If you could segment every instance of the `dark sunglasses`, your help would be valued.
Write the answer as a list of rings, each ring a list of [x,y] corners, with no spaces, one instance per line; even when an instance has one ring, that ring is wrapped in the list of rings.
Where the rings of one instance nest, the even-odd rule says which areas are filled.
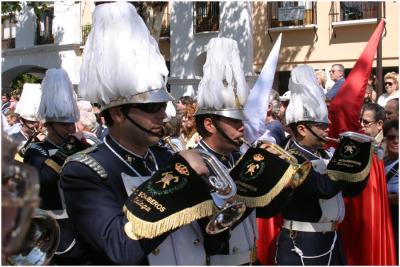
[[[362,124],[366,125],[366,126],[371,124],[376,122],[374,121],[368,121],[364,119],[360,119],[359,121],[361,125]]]
[[[385,82],[384,85],[386,86],[387,85],[392,86],[393,84],[393,82]]]
[[[306,124],[311,127],[312,126],[316,126],[314,127],[325,129],[323,128],[328,128],[329,124],[328,123],[318,122],[307,122]]]
[[[386,139],[389,141],[393,141],[399,138],[399,136],[397,135],[390,135],[386,136]]]
[[[167,104],[166,102],[162,102],[160,103],[151,103],[135,104],[130,107],[135,108],[136,108],[146,113],[156,113],[160,111],[162,109],[166,109]]]

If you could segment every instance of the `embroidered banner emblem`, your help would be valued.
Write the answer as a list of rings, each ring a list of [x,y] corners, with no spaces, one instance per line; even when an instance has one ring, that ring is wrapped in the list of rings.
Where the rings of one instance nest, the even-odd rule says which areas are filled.
[[[148,185],[147,183],[146,189],[150,195],[154,196],[167,195],[181,190],[187,185],[188,181],[186,177],[184,176],[178,176],[180,175],[171,171],[169,172],[165,172],[161,174],[161,178],[159,180],[153,181],[151,181]],[[180,168],[181,172],[183,170],[184,174],[187,172],[182,168]],[[187,167],[186,171],[188,171]],[[184,165],[181,166],[185,167]]]
[[[258,174],[263,172],[265,165],[266,164],[262,161],[264,160],[264,156],[260,154],[255,154],[250,160],[245,163],[245,168],[240,172],[240,176],[241,180],[246,181],[248,181],[254,179],[258,176]]]
[[[155,182],[156,183],[163,183],[162,186],[163,190],[164,189],[170,185],[171,181],[175,181],[173,182],[177,183],[179,182],[179,178],[178,176],[174,176],[173,177],[172,172],[166,172],[164,173],[163,173],[161,178],[160,180]]]
[[[177,171],[181,174],[187,176],[189,175],[189,171],[187,167],[187,166],[184,165],[180,163],[176,163],[175,166],[176,171]]]

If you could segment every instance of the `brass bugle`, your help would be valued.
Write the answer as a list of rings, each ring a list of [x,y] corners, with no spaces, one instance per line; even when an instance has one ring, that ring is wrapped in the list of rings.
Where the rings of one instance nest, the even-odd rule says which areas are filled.
[[[328,141],[332,141],[338,143],[341,141],[338,139],[333,138],[329,137],[324,137],[323,139],[327,140]]]
[[[251,147],[251,144],[248,142],[242,137],[239,139],[239,142],[242,144],[248,145],[247,146]]]

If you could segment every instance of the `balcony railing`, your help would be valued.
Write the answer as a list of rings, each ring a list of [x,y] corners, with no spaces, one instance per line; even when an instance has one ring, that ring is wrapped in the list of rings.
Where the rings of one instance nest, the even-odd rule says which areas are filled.
[[[91,23],[86,25],[82,26],[82,39],[81,43],[83,47],[85,45],[89,34],[92,27]]]
[[[381,5],[383,2],[340,2],[340,4],[332,2],[330,13],[329,13],[332,17],[332,22],[337,22],[358,20],[371,19],[376,19],[378,14],[378,8],[382,8],[383,17],[385,17],[385,4]]]
[[[36,45],[53,44],[54,42],[54,38],[53,34],[49,31],[40,31],[38,35],[36,37]]]
[[[15,48],[15,38],[11,38],[9,39],[2,39],[2,50],[6,49],[10,49]]]
[[[194,2],[195,6],[195,31],[196,33],[209,31],[219,31],[219,2]]]
[[[270,28],[278,27],[293,26],[300,26],[304,25],[317,24],[316,17],[317,19],[316,8],[316,2],[306,2],[305,1],[306,5],[299,5],[299,2],[269,2],[267,15],[269,23]]]

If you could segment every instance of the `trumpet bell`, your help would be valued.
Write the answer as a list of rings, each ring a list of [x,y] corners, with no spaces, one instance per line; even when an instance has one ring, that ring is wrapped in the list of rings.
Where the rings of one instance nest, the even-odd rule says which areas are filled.
[[[9,265],[49,265],[50,262],[58,246],[59,241],[60,231],[58,224],[55,219],[54,219],[42,211],[36,210],[31,222],[28,232],[24,240],[24,243],[20,251],[16,254],[10,255],[6,257],[6,263]]]
[[[230,227],[232,226],[233,222],[235,222],[239,220],[243,215],[246,209],[245,203],[241,202],[234,202],[236,203],[229,204],[225,207],[220,210],[214,215],[211,218],[209,222],[206,227],[206,232],[209,234],[217,234],[224,231]]]

